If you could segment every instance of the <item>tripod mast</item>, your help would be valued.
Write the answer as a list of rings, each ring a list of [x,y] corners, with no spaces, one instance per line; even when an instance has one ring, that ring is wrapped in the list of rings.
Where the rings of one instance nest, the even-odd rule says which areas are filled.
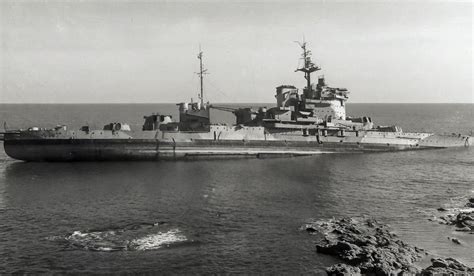
[[[307,81],[307,89],[311,95],[311,89],[312,91],[311,84],[311,74],[312,72],[320,70],[321,68],[315,65],[311,60],[311,51],[306,48],[307,43],[303,40],[303,42],[297,42],[302,49],[303,50],[302,57],[304,61],[303,66],[302,68],[298,68],[295,72],[297,71],[301,71],[305,73],[305,76],[304,76]]]

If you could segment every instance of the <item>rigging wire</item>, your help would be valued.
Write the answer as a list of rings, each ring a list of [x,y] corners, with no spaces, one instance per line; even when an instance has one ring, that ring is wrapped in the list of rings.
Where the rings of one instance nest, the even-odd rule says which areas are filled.
[[[231,102],[235,102],[235,100],[236,100],[234,96],[230,96],[218,87],[214,82],[209,79],[211,78],[207,78],[207,82],[213,87],[215,91],[219,93],[221,95],[225,97],[225,99],[229,99]]]

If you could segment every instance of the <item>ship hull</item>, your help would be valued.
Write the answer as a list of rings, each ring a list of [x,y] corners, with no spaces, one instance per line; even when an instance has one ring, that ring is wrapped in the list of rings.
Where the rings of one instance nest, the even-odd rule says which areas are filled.
[[[52,139],[26,139],[24,140],[5,140],[4,145],[5,151],[11,158],[27,161],[58,161],[62,162],[81,161],[151,161],[208,158],[260,158],[284,156],[293,156],[312,155],[330,153],[353,153],[410,150],[431,148],[433,147],[390,144],[373,143],[329,142],[319,143],[315,141],[211,141],[204,140],[189,142],[166,142],[150,139]]]

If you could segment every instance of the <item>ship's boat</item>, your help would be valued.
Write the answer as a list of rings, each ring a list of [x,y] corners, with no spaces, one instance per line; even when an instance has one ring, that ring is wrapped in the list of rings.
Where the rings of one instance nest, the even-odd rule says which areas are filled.
[[[5,151],[12,158],[28,161],[92,161],[143,160],[166,160],[208,158],[294,156],[328,153],[350,153],[429,149],[452,147],[469,147],[472,143],[471,136],[404,132],[397,126],[376,126],[369,116],[355,118],[347,116],[345,108],[349,93],[347,89],[328,86],[324,76],[319,76],[316,83],[311,83],[311,73],[321,69],[311,61],[311,54],[304,42],[300,44],[303,51],[302,58],[302,66],[295,71],[303,72],[307,83],[301,92],[294,85],[281,85],[276,88],[276,106],[271,108],[262,107],[257,109],[247,107],[237,108],[213,105],[204,102],[203,89],[203,53],[199,52],[201,90],[199,96],[200,102],[178,103],[179,113],[178,121],[173,121],[172,115],[154,114],[144,116],[145,121],[141,130],[132,130],[128,124],[120,122],[106,124],[103,129],[93,130],[87,126],[74,130],[62,125],[51,129],[34,127],[24,130],[12,130],[2,132]],[[235,125],[213,124],[210,120],[210,112],[211,108],[232,112],[236,118]]]

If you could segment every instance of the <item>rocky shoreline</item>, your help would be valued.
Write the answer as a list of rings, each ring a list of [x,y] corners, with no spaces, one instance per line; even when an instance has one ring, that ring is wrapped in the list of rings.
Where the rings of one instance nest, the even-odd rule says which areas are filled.
[[[474,198],[469,198],[466,203],[462,206],[452,208],[446,207],[441,207],[437,209],[437,211],[443,213],[437,220],[438,222],[443,224],[452,225],[456,227],[456,231],[468,232],[472,234],[474,233]]]
[[[464,275],[474,275],[474,270],[451,258],[432,258],[430,266],[424,269],[419,268],[416,263],[429,255],[426,251],[418,247],[407,244],[399,239],[394,233],[390,232],[387,226],[369,218],[342,218],[323,221],[315,221],[304,225],[302,229],[319,238],[316,244],[316,252],[331,255],[339,258],[343,263],[334,265],[325,269],[328,275],[401,275],[405,274],[432,275],[449,274]]]

